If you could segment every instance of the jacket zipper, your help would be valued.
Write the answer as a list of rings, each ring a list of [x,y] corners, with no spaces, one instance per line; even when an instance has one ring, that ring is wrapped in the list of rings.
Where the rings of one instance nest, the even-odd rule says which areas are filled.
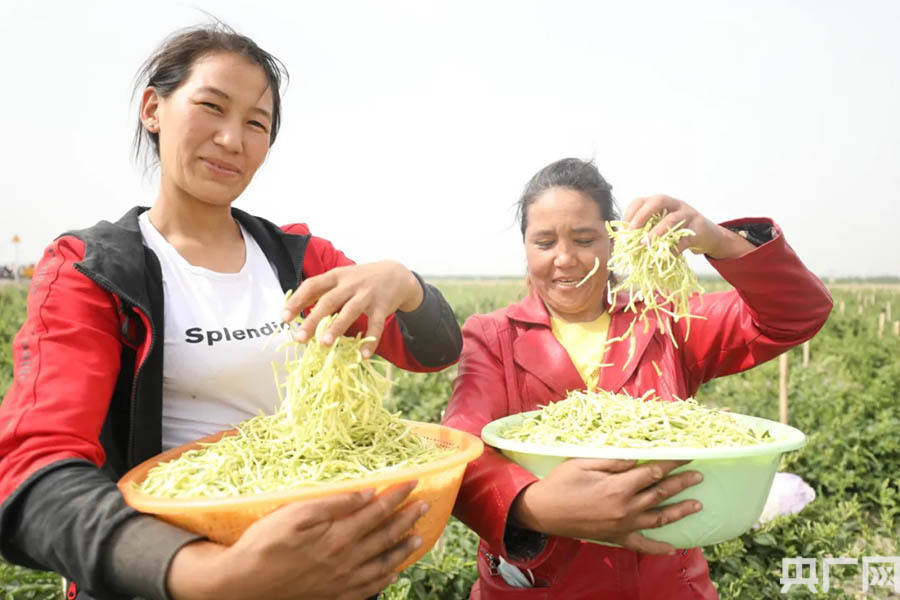
[[[496,556],[488,552],[483,546],[480,550],[483,555],[484,555],[488,562],[490,575],[495,576],[499,575],[498,566],[499,568],[499,558]]]
[[[129,416],[130,420],[127,458],[128,464],[135,464],[135,418],[137,398],[138,381],[143,371],[144,365],[154,349],[156,338],[152,329],[152,323],[150,319],[149,314],[146,310],[134,306],[131,308],[137,308],[143,312],[143,315],[147,322],[147,333],[150,337],[148,348],[139,365],[136,365],[133,377],[130,401],[130,407]]]
[[[93,282],[106,291],[118,297],[123,306],[119,309],[124,312],[126,306],[132,310],[136,308],[142,311],[147,320],[147,333],[150,337],[150,344],[139,365],[135,365],[135,370],[132,381],[132,387],[130,400],[128,444],[126,458],[128,464],[134,464],[135,446],[134,436],[137,388],[137,383],[147,359],[154,349],[156,338],[149,315],[149,311],[110,284],[98,280],[76,263],[75,268]]]

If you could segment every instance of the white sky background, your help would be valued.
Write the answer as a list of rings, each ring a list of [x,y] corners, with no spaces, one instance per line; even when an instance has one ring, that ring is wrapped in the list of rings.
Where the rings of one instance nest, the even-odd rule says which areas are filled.
[[[199,9],[208,10],[283,60],[293,77],[284,97],[283,126],[266,163],[236,206],[281,223],[300,221],[360,262],[392,257],[427,275],[514,275],[524,273],[524,256],[512,206],[535,170],[563,156],[594,157],[623,208],[633,197],[663,192],[684,199],[715,221],[744,216],[770,216],[781,224],[791,245],[820,276],[900,274],[900,1],[795,1],[497,2],[481,1],[275,2],[2,2],[0,6],[0,181],[0,264],[14,260],[12,235],[21,235],[20,261],[36,261],[49,241],[63,231],[115,219],[136,203],[151,204],[157,183],[130,162],[130,144],[137,113],[130,101],[132,79],[139,65],[170,31],[205,20]],[[700,271],[710,271],[702,260],[691,260]]]

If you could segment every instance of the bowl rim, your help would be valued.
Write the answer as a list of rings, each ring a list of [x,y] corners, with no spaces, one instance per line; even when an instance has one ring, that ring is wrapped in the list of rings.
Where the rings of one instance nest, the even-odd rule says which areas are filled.
[[[180,514],[206,512],[213,510],[227,512],[244,510],[260,504],[283,504],[289,501],[318,498],[338,493],[374,489],[378,491],[394,484],[424,478],[434,473],[467,464],[481,455],[484,445],[481,439],[467,432],[441,425],[400,419],[412,427],[413,431],[434,439],[457,442],[458,451],[434,461],[393,471],[342,481],[312,485],[256,494],[216,498],[168,498],[153,496],[140,491],[134,484],[143,480],[147,472],[158,463],[176,458],[186,451],[197,448],[202,444],[211,443],[236,432],[236,428],[219,432],[185,444],[156,455],[135,466],[119,479],[117,484],[127,503],[141,512],[157,514]]]
[[[609,446],[587,447],[570,444],[562,444],[550,446],[502,438],[499,434],[500,428],[517,423],[526,417],[540,411],[536,410],[506,416],[492,421],[484,426],[481,432],[482,440],[490,446],[503,451],[527,454],[569,458],[574,457],[637,460],[671,460],[722,459],[774,455],[801,448],[806,444],[806,435],[794,427],[767,419],[731,412],[727,413],[743,424],[758,429],[763,428],[771,433],[775,439],[770,442],[748,446],[721,448],[664,447],[648,448],[621,448]]]

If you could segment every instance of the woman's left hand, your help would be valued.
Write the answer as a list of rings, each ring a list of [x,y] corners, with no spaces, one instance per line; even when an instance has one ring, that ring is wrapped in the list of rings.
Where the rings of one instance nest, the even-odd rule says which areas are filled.
[[[655,214],[666,210],[667,214],[649,233],[650,237],[662,235],[670,228],[683,221],[682,228],[693,230],[694,235],[682,238],[677,246],[680,252],[689,249],[696,254],[704,254],[715,259],[731,258],[739,256],[754,249],[752,244],[737,234],[711,221],[685,202],[665,195],[655,195],[634,200],[627,208],[624,217],[632,229],[640,228]]]
[[[320,320],[328,315],[339,313],[321,339],[324,344],[328,345],[341,335],[364,313],[368,318],[368,329],[364,335],[376,339],[363,347],[363,356],[369,358],[377,346],[384,328],[385,320],[398,309],[407,312],[414,310],[423,302],[424,291],[415,276],[402,264],[392,261],[383,261],[374,263],[338,267],[303,281],[286,303],[282,318],[286,322],[293,320],[304,308],[316,304],[303,321],[295,335],[299,341],[304,342],[311,339]]]

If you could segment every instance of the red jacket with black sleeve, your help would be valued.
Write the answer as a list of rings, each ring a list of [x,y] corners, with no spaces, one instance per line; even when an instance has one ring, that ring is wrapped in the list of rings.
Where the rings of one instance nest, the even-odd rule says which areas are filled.
[[[126,507],[114,482],[131,467],[161,452],[164,306],[161,270],[155,254],[143,245],[137,218],[143,208],[134,208],[116,223],[101,222],[91,228],[63,235],[47,248],[32,280],[28,301],[28,316],[13,343],[14,379],[0,407],[0,552],[6,560],[31,567],[52,570],[78,582],[78,598],[166,598],[165,579],[167,567],[178,547],[197,537]],[[377,352],[401,368],[416,371],[435,371],[455,362],[461,349],[461,335],[453,312],[436,289],[422,281],[425,297],[421,307],[410,313],[397,312],[388,319]],[[283,290],[295,289],[301,280],[353,262],[325,240],[311,235],[305,225],[278,226],[233,208],[232,214],[253,237],[275,269]],[[363,316],[349,332],[366,331]]]

